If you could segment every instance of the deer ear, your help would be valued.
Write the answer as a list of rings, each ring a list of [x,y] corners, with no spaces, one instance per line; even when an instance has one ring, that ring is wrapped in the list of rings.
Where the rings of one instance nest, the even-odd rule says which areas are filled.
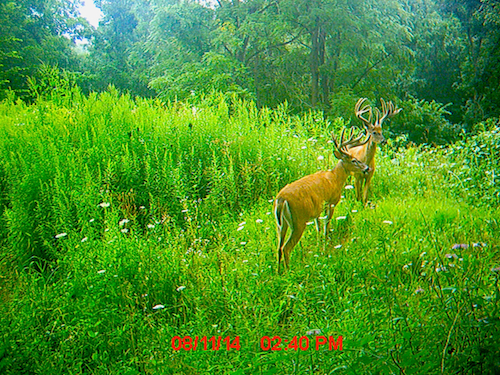
[[[342,154],[337,150],[335,150],[333,151],[336,158],[340,160],[342,159]]]

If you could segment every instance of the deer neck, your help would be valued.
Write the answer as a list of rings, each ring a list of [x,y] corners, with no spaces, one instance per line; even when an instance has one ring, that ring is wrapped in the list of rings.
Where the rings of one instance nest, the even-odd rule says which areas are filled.
[[[340,184],[343,184],[347,178],[349,174],[348,170],[345,168],[344,163],[341,159],[336,165],[333,170],[330,171],[330,179]]]
[[[377,149],[377,143],[373,141],[373,139],[370,135],[370,138],[366,145],[365,158],[364,162],[368,163],[375,158],[375,156]]]

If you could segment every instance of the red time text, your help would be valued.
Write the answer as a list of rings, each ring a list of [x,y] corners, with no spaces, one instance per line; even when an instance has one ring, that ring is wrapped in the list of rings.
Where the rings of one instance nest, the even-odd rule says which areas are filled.
[[[267,336],[263,336],[260,341],[260,346],[262,350],[267,351],[285,351],[290,350],[301,351],[305,351],[311,348],[317,351],[321,348],[328,348],[328,350],[343,350],[343,337],[339,335],[336,339],[334,336],[325,337],[327,336],[314,336],[314,339],[307,336],[293,336],[290,340],[282,338],[278,336],[271,337]]]

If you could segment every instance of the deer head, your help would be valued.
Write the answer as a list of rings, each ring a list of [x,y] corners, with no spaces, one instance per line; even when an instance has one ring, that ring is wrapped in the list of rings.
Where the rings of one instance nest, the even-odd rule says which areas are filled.
[[[344,136],[345,128],[343,128],[341,133],[339,142],[337,142],[332,131],[332,140],[335,146],[333,152],[336,158],[341,161],[344,168],[349,172],[357,172],[368,173],[370,169],[367,165],[356,158],[350,155],[348,151],[350,147],[361,146],[367,143],[369,139],[369,135],[363,142],[362,139],[366,134],[360,132],[357,137],[353,139],[354,135],[354,128],[351,128],[350,133],[348,139],[344,141]]]
[[[371,137],[374,143],[386,144],[386,140],[382,133],[382,126],[383,122],[387,117],[391,117],[399,113],[402,109],[397,107],[390,101],[387,102],[381,98],[382,111],[377,108],[373,108],[369,105],[364,103],[368,100],[365,98],[361,98],[356,102],[355,111],[356,117],[362,121],[366,130]],[[367,112],[368,114],[368,118],[364,117]]]

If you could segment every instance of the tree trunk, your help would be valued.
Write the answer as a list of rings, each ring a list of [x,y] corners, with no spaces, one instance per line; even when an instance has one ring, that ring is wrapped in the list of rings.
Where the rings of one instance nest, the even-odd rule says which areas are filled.
[[[323,67],[325,63],[325,49],[326,33],[319,25],[319,19],[311,32],[311,51],[310,58],[311,80],[311,106],[316,107],[320,104],[327,104],[329,101],[329,80],[328,75],[321,71],[321,67]]]
[[[326,109],[329,105],[329,77],[328,72],[325,72],[325,69],[321,69],[321,67],[324,67],[326,58],[326,33],[324,30],[320,30],[319,35],[319,79],[321,90],[321,102]]]
[[[319,39],[319,27],[315,26],[311,32],[311,48],[310,59],[311,81],[311,106],[316,107],[318,101],[319,91],[319,56],[320,52]]]

